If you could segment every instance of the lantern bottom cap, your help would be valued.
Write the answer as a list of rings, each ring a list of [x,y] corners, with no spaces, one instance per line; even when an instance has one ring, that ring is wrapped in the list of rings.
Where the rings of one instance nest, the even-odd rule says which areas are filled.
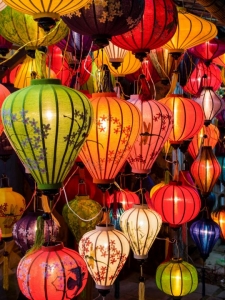
[[[152,169],[140,169],[132,168],[131,172],[137,174],[149,174],[151,170]]]
[[[97,284],[95,285],[96,289],[101,290],[110,290],[111,286],[111,285],[106,286],[108,285],[99,285]]]
[[[59,19],[60,21],[60,15],[58,13],[50,12],[44,12],[40,13],[37,13],[33,14],[33,19],[36,20],[40,19],[41,18],[51,18],[58,21]]]
[[[148,254],[143,255],[139,255],[134,253],[134,258],[138,260],[144,260],[148,258]]]

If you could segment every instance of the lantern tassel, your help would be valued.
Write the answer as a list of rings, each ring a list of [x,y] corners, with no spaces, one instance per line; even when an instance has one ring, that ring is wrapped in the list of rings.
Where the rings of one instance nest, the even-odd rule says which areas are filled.
[[[49,208],[48,197],[46,195],[42,195],[41,198],[42,203],[42,207],[44,211],[44,212],[49,213],[50,213],[53,220],[55,224],[59,227],[60,227],[60,225],[58,221],[51,211],[50,206]]]
[[[8,272],[9,264],[9,255],[8,251],[5,250],[3,254],[3,288],[4,290],[8,290],[9,288],[9,276]]]

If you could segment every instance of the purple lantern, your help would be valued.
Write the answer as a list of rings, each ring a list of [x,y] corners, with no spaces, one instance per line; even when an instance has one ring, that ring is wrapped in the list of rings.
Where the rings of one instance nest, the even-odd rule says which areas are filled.
[[[12,43],[8,41],[4,38],[1,36],[0,37],[0,53],[3,57],[4,56],[9,52],[9,48],[10,50],[12,46]]]

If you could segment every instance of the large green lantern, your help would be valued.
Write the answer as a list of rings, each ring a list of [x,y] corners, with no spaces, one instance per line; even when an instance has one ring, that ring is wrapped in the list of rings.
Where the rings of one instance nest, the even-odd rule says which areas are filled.
[[[29,170],[37,183],[38,189],[45,190],[51,190],[60,188],[67,174],[73,165],[79,151],[89,132],[93,117],[92,107],[87,97],[83,94],[77,91],[61,85],[60,79],[37,79],[31,81],[31,86],[25,88],[12,93],[4,102],[2,108],[2,118],[5,132],[16,152],[26,168]]]

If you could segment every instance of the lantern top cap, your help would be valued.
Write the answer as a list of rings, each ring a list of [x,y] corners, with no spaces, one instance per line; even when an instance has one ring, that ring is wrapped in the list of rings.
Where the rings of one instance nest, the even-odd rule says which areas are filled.
[[[48,246],[47,243],[44,243],[41,248],[42,251],[47,252],[56,251],[60,250],[64,248],[64,246],[63,242],[57,241],[59,242],[55,241],[57,242],[51,243],[52,244]]]
[[[114,225],[110,224],[98,224],[100,225],[96,225],[96,230],[101,231],[111,231],[115,229]]]
[[[41,85],[52,84],[61,85],[61,80],[57,79],[49,78],[46,78],[42,79],[35,79],[31,80],[31,85]]]
[[[178,6],[176,6],[178,12],[184,13],[188,13],[186,8]]]
[[[182,185],[182,182],[180,181],[173,180],[169,182],[169,185],[173,185],[180,186]]]
[[[171,260],[172,263],[180,263],[184,260],[181,258],[173,257]]]
[[[142,209],[149,209],[147,204],[135,204],[134,203],[133,208]]]

